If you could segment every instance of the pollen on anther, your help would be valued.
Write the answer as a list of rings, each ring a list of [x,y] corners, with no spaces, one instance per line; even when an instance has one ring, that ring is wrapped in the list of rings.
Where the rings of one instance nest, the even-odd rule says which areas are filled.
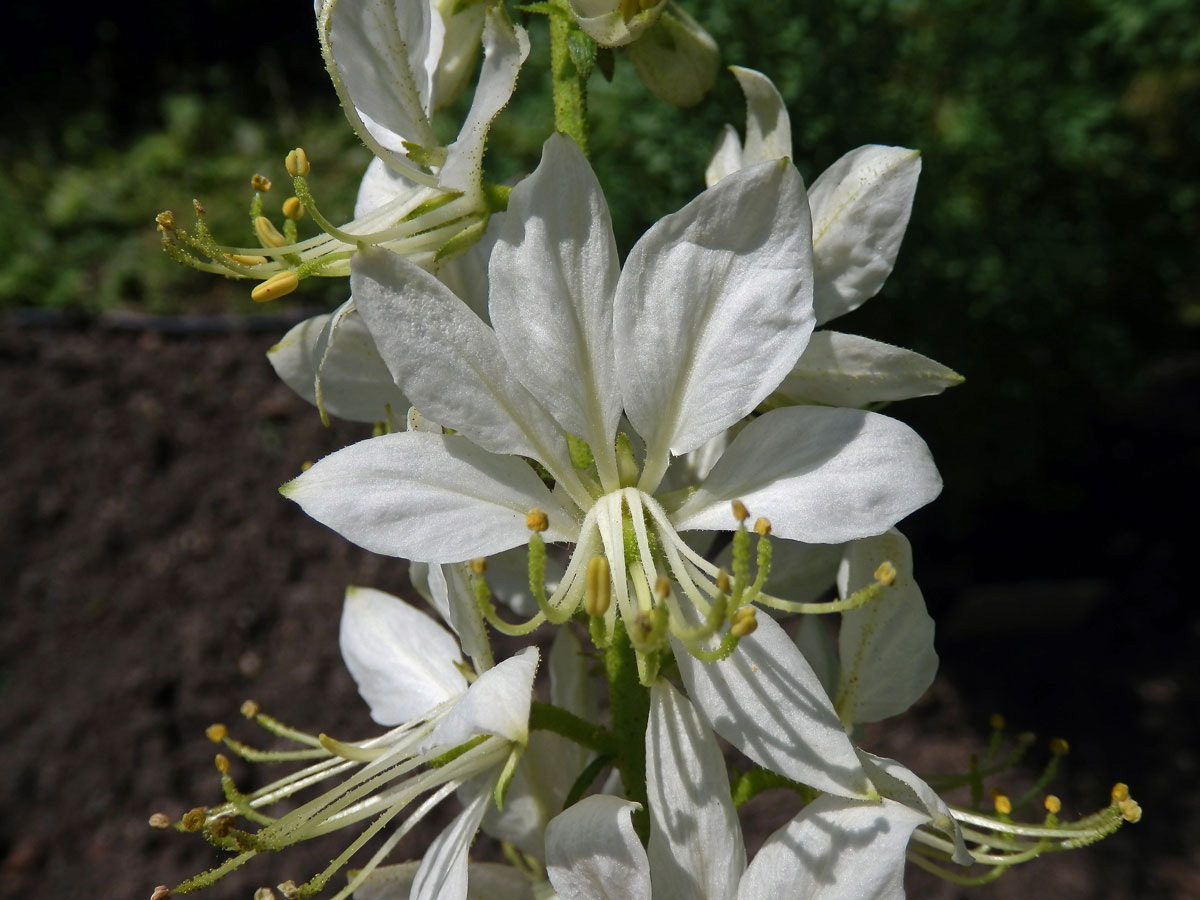
[[[303,148],[297,147],[288,153],[285,159],[285,167],[289,174],[293,177],[299,176],[304,177],[308,175],[311,169],[311,165]]]
[[[528,512],[526,519],[526,525],[529,530],[534,532],[541,533],[547,531],[549,526],[548,515],[540,509],[535,507]]]
[[[223,754],[216,754],[214,762],[217,770],[223,774],[227,774],[231,768],[231,764],[229,758]]]
[[[729,593],[731,585],[729,573],[723,568],[718,570],[715,582],[717,589],[723,593]]]
[[[153,828],[161,830],[168,828],[170,824],[170,819],[166,814],[159,812],[151,815],[148,820],[148,825]]]
[[[299,277],[293,271],[283,271],[275,274],[255,287],[251,292],[251,299],[259,303],[271,301],[287,295],[295,291],[299,284]]]
[[[271,189],[271,181],[266,177],[260,174],[254,174],[251,179],[251,185],[254,190],[264,194]]]
[[[610,569],[607,557],[597,555],[591,558],[588,563],[585,578],[585,609],[590,617],[599,617],[605,615],[611,603],[611,592]]]
[[[469,561],[469,567],[472,572],[477,575],[481,575],[485,573],[487,568],[487,559],[484,557],[479,557]]]
[[[772,530],[770,522],[766,517],[758,517],[755,522],[753,529],[757,534],[764,537],[770,535]]]
[[[208,739],[214,743],[220,743],[224,740],[228,733],[227,727],[222,723],[215,723],[206,728],[205,733]]]
[[[175,229],[175,220],[173,212],[169,210],[165,210],[157,215],[155,218],[158,230],[163,232]]]
[[[298,197],[293,196],[284,201],[282,205],[282,211],[284,216],[290,219],[297,220],[303,217],[306,211],[304,206]]]
[[[1005,794],[999,790],[995,790],[992,797],[993,805],[996,812],[1001,815],[1009,815],[1012,811],[1012,804],[1010,798]]]
[[[757,628],[756,609],[752,606],[746,606],[738,610],[734,615],[730,630],[735,637],[741,638],[753,633]]]
[[[893,585],[896,579],[898,573],[893,564],[885,559],[877,568],[874,573],[875,580],[886,587]]]
[[[1044,806],[1047,812],[1056,815],[1061,811],[1062,804],[1060,799],[1056,795],[1050,794],[1044,798]]]
[[[260,713],[260,707],[258,703],[251,699],[247,699],[241,704],[240,711],[243,716],[248,719],[253,719]]]
[[[264,247],[276,248],[284,246],[288,243],[287,239],[269,219],[260,215],[255,218],[253,224],[256,235]]]
[[[1111,790],[1111,796],[1112,802],[1118,804],[1130,798],[1128,784],[1121,782],[1114,784]]]
[[[1069,744],[1065,739],[1059,738],[1053,738],[1049,744],[1049,750],[1052,755],[1060,757],[1067,755],[1069,752]]]
[[[738,522],[744,522],[749,516],[749,512],[744,503],[740,500],[734,499],[731,504],[733,515]]]
[[[1126,822],[1133,823],[1140,821],[1142,814],[1142,810],[1139,804],[1130,797],[1118,803],[1118,808],[1123,818]]]

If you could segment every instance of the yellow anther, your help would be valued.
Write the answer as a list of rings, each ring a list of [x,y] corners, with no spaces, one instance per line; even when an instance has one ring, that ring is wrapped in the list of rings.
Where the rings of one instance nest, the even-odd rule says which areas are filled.
[[[734,499],[732,502],[732,511],[735,518],[739,522],[744,522],[749,516],[749,512],[743,501]]]
[[[998,789],[993,791],[992,798],[994,808],[996,812],[1001,815],[1009,815],[1012,811],[1012,806],[1011,801],[1008,796]]]
[[[1130,795],[1129,789],[1126,783],[1119,782],[1114,784],[1111,790],[1111,799],[1114,804],[1118,804],[1129,799]]]
[[[1006,726],[1006,721],[1004,715],[997,713],[993,713],[989,718],[989,724],[992,730],[997,731],[1002,731]]]
[[[660,576],[656,581],[653,592],[655,597],[661,602],[666,600],[670,593],[671,589],[671,583],[669,579]]]
[[[289,174],[293,177],[299,176],[304,177],[308,175],[311,169],[309,161],[303,148],[297,147],[288,153],[285,159],[285,167]]]
[[[1044,808],[1051,814],[1057,815],[1061,810],[1062,805],[1060,798],[1053,794],[1049,794],[1044,799]]]
[[[260,713],[260,707],[258,703],[251,699],[247,699],[240,707],[240,711],[243,716],[248,719],[253,719]]]
[[[723,568],[718,570],[715,583],[718,590],[722,593],[729,593],[731,587],[730,576],[728,572]]]
[[[203,218],[207,212],[205,208],[198,199],[193,199],[192,203],[195,213],[198,218]]]
[[[226,254],[227,258],[235,262],[245,265],[252,266],[267,263],[267,257],[254,255],[234,254]]]
[[[284,246],[288,243],[287,239],[266,216],[257,216],[254,221],[254,226],[257,237],[264,247],[276,248]]]
[[[611,591],[610,568],[607,558],[603,556],[593,556],[588,563],[585,579],[585,609],[590,617],[603,617],[609,608],[611,601]]]
[[[271,181],[266,177],[260,174],[254,174],[251,179],[251,185],[254,190],[264,194],[271,189]]]
[[[752,606],[741,607],[734,615],[730,629],[731,633],[737,638],[741,638],[753,633],[757,629],[756,608]]]
[[[180,822],[182,829],[186,831],[193,832],[202,828],[206,820],[208,810],[204,807],[195,807],[183,815]]]
[[[526,519],[526,524],[528,529],[534,532],[541,533],[547,531],[549,526],[548,515],[540,509],[535,507],[528,512]]]
[[[1139,821],[1142,815],[1142,810],[1139,804],[1131,798],[1129,798],[1118,803],[1118,808],[1124,820],[1130,823],[1135,823]]]
[[[477,575],[482,575],[486,572],[487,566],[487,559],[484,557],[479,557],[471,560],[468,564],[471,572]]]
[[[214,761],[217,770],[223,774],[226,774],[230,771],[231,765],[229,758],[223,754],[217,754]]]
[[[165,210],[157,215],[155,219],[158,231],[162,232],[174,230],[175,226],[175,220],[173,212],[169,210]]]
[[[283,202],[282,207],[282,211],[285,217],[294,220],[298,220],[305,215],[305,207],[298,197],[292,196]]]
[[[299,284],[299,277],[291,270],[277,273],[259,284],[251,292],[251,299],[256,302],[262,303],[271,301],[287,295],[295,291]]]
[[[221,723],[215,723],[207,727],[205,733],[209,740],[215,743],[219,743],[224,740],[228,733],[227,727]]]
[[[771,525],[769,520],[764,517],[760,517],[755,520],[753,531],[761,536],[767,536],[771,534]]]
[[[314,465],[314,462],[310,460],[305,460],[300,467],[302,472],[307,471]]]
[[[159,885],[154,890],[151,896],[151,900],[167,900],[171,895],[169,886],[165,885]]]
[[[168,816],[160,812],[151,815],[148,820],[149,827],[162,830],[168,828],[170,824],[170,820]]]
[[[884,560],[877,568],[874,573],[874,579],[885,587],[893,585],[897,576],[897,571],[891,562]]]
[[[1060,757],[1067,755],[1069,752],[1069,744],[1065,739],[1059,738],[1053,738],[1049,744],[1049,750],[1052,755]]]

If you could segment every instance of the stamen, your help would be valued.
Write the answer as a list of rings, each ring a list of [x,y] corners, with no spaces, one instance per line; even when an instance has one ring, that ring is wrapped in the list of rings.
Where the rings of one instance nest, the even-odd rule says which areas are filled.
[[[753,633],[757,629],[756,608],[752,606],[745,606],[737,610],[734,615],[730,629],[730,633],[736,637],[741,638]]]
[[[285,159],[285,167],[290,176],[294,177],[298,176],[305,177],[310,173],[311,167],[305,151],[301,148],[297,147],[288,153]]]
[[[221,743],[228,734],[228,728],[223,724],[219,723],[215,723],[207,727],[205,733],[207,738],[214,743]]]
[[[267,248],[280,248],[286,246],[289,242],[270,220],[264,216],[260,215],[255,218],[253,223],[256,234],[261,244]]]
[[[282,205],[283,215],[290,220],[298,220],[305,215],[305,207],[298,197],[293,196],[286,199]]]
[[[754,524],[753,529],[759,536],[768,536],[771,532],[771,525],[769,520],[764,517],[758,517]]]
[[[295,291],[299,285],[299,279],[295,272],[289,270],[277,273],[255,287],[251,292],[251,300],[260,303],[268,302],[287,295]]]
[[[161,830],[168,828],[170,824],[170,819],[166,814],[159,812],[151,815],[148,820],[149,827]]]
[[[541,533],[548,530],[549,524],[547,513],[535,507],[527,513],[526,524],[528,529],[534,532]]]
[[[243,716],[248,719],[253,719],[257,717],[261,711],[258,703],[251,699],[247,699],[241,704],[240,711]]]
[[[1047,812],[1052,816],[1056,816],[1061,810],[1062,806],[1060,798],[1052,794],[1048,794],[1044,799],[1043,805]]]
[[[588,563],[586,572],[585,597],[585,609],[590,617],[597,618],[603,617],[608,610],[611,602],[611,587],[610,568],[608,559],[604,556],[597,555],[592,557]]]
[[[251,185],[255,192],[264,193],[270,190],[272,185],[271,181],[266,177],[260,174],[254,174],[251,179]]]
[[[167,885],[159,885],[154,890],[151,896],[150,900],[167,900],[171,895],[171,891]]]
[[[888,587],[893,585],[897,577],[897,571],[891,562],[885,560],[879,564],[873,575],[874,579],[884,586]]]
[[[736,499],[731,502],[732,511],[735,518],[739,523],[744,523],[749,516],[749,512],[743,501]]]

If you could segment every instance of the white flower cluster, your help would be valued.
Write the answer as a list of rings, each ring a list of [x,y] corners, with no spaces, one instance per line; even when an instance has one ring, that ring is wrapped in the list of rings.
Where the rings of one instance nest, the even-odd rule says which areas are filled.
[[[560,133],[546,139],[539,167],[509,191],[484,184],[482,162],[489,125],[508,100],[530,46],[526,31],[490,0],[317,0],[317,24],[328,67],[351,122],[373,153],[352,223],[315,238],[225,254],[168,222],[165,241],[287,290],[309,275],[349,271],[351,298],[335,312],[299,324],[269,354],[279,377],[328,415],[379,424],[379,434],[327,456],[281,489],[311,516],[367,550],[411,560],[412,581],[445,625],[381,590],[349,589],[341,625],[342,654],[384,736],[353,744],[308,735],[249,713],[303,749],[265,754],[217,734],[245,757],[313,760],[312,765],[246,795],[225,775],[227,802],[183,821],[232,853],[229,863],[180,887],[202,887],[253,856],[342,828],[360,826],[345,852],[304,885],[281,885],[286,896],[312,896],[377,835],[382,840],[335,898],[710,898],[901,898],[905,859],[952,876],[975,863],[994,873],[1043,852],[1094,841],[1138,813],[1125,791],[1095,817],[1060,824],[1053,796],[1037,824],[1014,823],[1006,796],[987,810],[951,807],[913,771],[854,746],[854,726],[903,713],[931,684],[937,665],[930,620],[898,521],[936,497],[942,484],[925,443],[906,425],[871,410],[893,401],[936,394],[962,379],[930,358],[866,338],[817,328],[875,296],[891,271],[909,218],[921,163],[915,150],[871,145],[849,152],[807,187],[794,164],[784,101],[764,74],[733,67],[748,103],[745,139],[727,125],[706,172],[707,190],[648,229],[621,264],[603,191],[576,139]],[[578,87],[588,79],[581,57],[627,47],[650,89],[687,97],[708,89],[707,56],[679,37],[656,57],[664,29],[683,29],[706,48],[712,39],[671,2],[558,0],[529,7],[566,36]],[[791,789],[797,811],[748,864],[736,807],[768,786]],[[382,866],[394,846],[451,794],[463,808],[418,861]],[[468,81],[481,46],[484,57],[473,101],[457,140],[441,146],[429,117]],[[548,703],[534,690],[540,653],[533,645],[497,662],[488,629],[519,637],[551,624]],[[509,864],[470,862],[469,850],[479,829],[502,842]],[[274,818],[272,805],[333,779],[334,786]],[[288,157],[299,198],[311,206],[302,152]],[[732,783],[719,735],[748,766]],[[776,616],[801,614],[793,638]]]

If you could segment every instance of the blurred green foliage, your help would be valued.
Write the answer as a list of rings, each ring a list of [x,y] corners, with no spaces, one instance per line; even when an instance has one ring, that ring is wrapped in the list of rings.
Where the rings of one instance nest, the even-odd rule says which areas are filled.
[[[838,0],[826,3],[685,0],[688,10],[717,37],[725,62],[758,68],[774,79],[790,108],[797,165],[809,181],[844,152],[869,142],[922,149],[924,166],[914,214],[896,270],[880,297],[834,326],[920,350],[962,371],[969,381],[937,403],[911,403],[895,411],[926,433],[940,460],[970,460],[971,472],[944,463],[948,483],[966,483],[948,506],[951,521],[971,518],[976,496],[1009,497],[1052,516],[1078,505],[1084,485],[1047,476],[1048,467],[1095,457],[1097,433],[1089,411],[1155,383],[1158,362],[1193,345],[1200,318],[1200,115],[1200,5],[1191,0]],[[348,213],[366,154],[356,147],[325,81],[307,13],[283,2],[263,4],[258,21],[288,23],[288,37],[245,51],[258,34],[242,31],[220,70],[188,63],[189,57],[213,61],[221,42],[183,40],[189,28],[214,27],[226,20],[152,7],[155,34],[172,34],[139,69],[128,69],[121,34],[142,25],[104,20],[84,39],[95,83],[74,82],[46,128],[46,103],[16,99],[0,114],[23,110],[38,121],[0,135],[0,303],[100,310],[125,303],[157,310],[247,306],[245,286],[180,269],[157,254],[152,215],[168,206],[183,216],[193,195],[203,200],[219,238],[247,240],[248,177],[257,170],[282,183],[282,155],[300,142],[314,161],[314,189],[331,215]],[[677,208],[701,190],[704,167],[721,125],[744,122],[743,100],[731,75],[696,109],[671,109],[649,96],[619,53],[614,81],[592,76],[593,155],[612,207],[623,252],[652,221]],[[532,169],[551,124],[543,21],[531,19],[535,51],[489,145],[489,175],[505,180]],[[297,297],[334,303],[345,286],[311,279]],[[440,123],[449,135],[469,96]],[[223,15],[240,15],[233,0],[213,3]],[[280,185],[269,209],[288,196]],[[980,453],[994,464],[979,470]]]

